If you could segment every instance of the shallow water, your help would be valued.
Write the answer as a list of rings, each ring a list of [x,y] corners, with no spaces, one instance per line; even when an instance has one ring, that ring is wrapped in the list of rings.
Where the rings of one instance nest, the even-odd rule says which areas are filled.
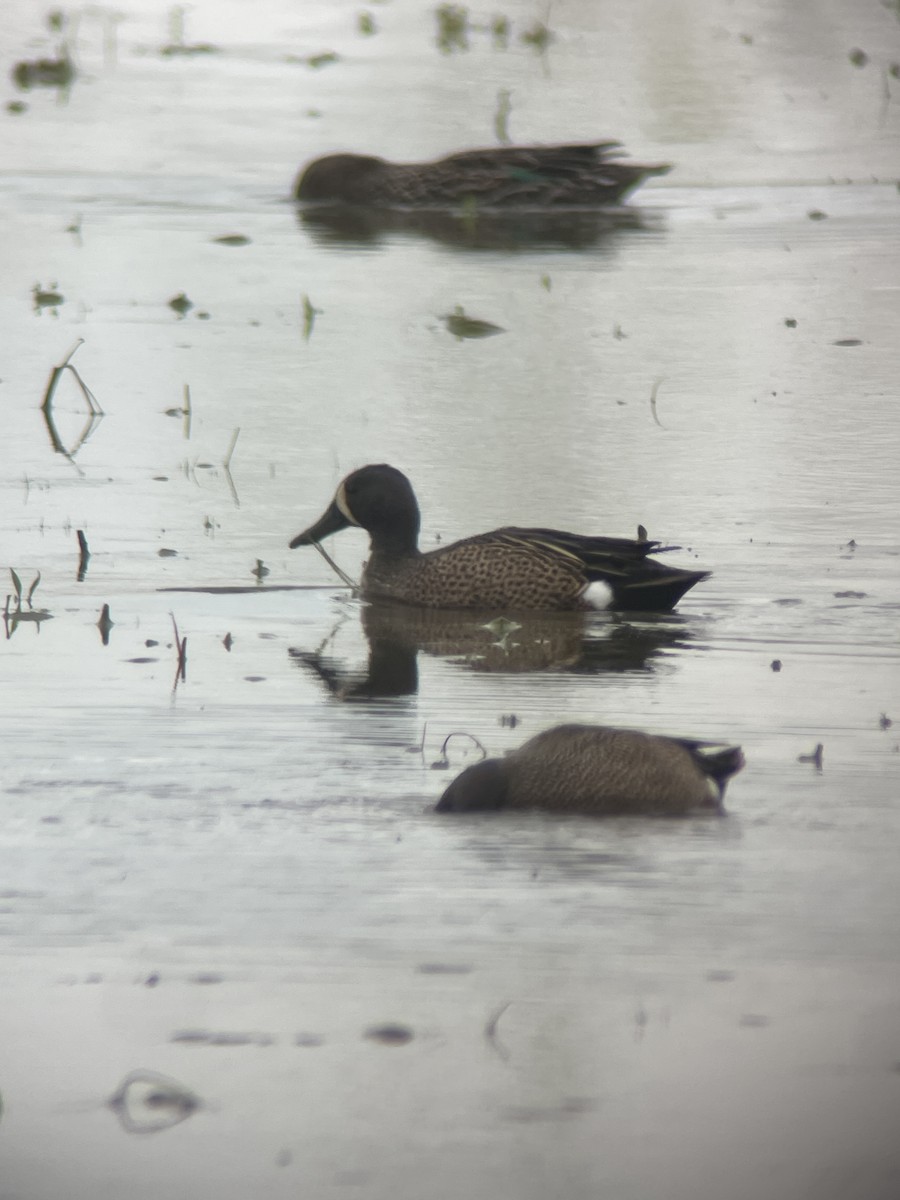
[[[163,55],[170,18],[147,0],[81,13],[72,49],[79,73],[70,91],[13,89],[11,66],[51,54],[58,42],[19,0],[4,17],[2,76],[27,111],[2,115],[2,558],[35,593],[0,645],[2,719],[0,1200],[111,1195],[460,1196],[894,1200],[900,1185],[900,1078],[898,506],[898,83],[900,23],[889,7],[659,4],[553,5],[543,57],[517,39],[540,15],[529,3],[506,4],[514,33],[505,51],[474,29],[467,52],[440,53],[433,13],[407,1],[371,7],[378,33],[363,37],[353,5],[193,4],[183,36],[218,53]],[[420,495],[425,548],[507,522],[656,537],[683,547],[672,559],[714,570],[667,619],[533,618],[501,640],[476,620],[396,618],[351,601],[321,559],[286,542],[321,512],[345,471],[381,459],[405,469]],[[520,141],[620,136],[638,159],[676,167],[638,192],[631,219],[570,231],[437,224],[333,229],[297,214],[286,198],[301,161],[341,147],[413,159],[492,141],[498,90],[511,91],[510,134]],[[731,783],[724,820],[437,819],[429,809],[478,741],[492,754],[571,718],[740,742],[748,767]],[[71,372],[55,393],[50,426],[39,411],[51,370],[84,338],[72,361],[105,413],[92,421]],[[456,340],[443,321],[457,306],[505,331],[485,340]],[[365,539],[349,531],[328,549],[356,577]],[[80,583],[77,528],[92,552]],[[179,679],[173,617],[188,647]],[[341,57],[315,70],[302,60],[329,50]],[[97,621],[105,603],[114,622],[105,645]],[[195,306],[181,316],[167,302],[183,292]],[[34,305],[34,285],[64,301]]]

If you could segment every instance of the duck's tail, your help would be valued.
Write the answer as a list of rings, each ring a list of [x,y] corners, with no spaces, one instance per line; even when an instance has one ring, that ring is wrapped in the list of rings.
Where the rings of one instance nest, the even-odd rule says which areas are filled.
[[[652,560],[645,560],[632,575],[620,575],[604,574],[603,579],[612,588],[613,596],[610,607],[620,610],[654,612],[665,612],[674,608],[687,591],[710,576],[711,572],[669,568]]]
[[[745,764],[745,757],[740,746],[724,746],[713,743],[683,739],[677,739],[690,753],[700,768],[717,786],[720,799],[730,778],[742,770]]]

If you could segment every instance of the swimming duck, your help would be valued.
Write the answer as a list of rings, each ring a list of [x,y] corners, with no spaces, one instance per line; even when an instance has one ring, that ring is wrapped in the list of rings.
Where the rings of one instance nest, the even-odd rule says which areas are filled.
[[[586,593],[591,583],[604,582],[612,591],[609,608],[661,612],[672,609],[687,590],[709,576],[709,572],[670,568],[648,557],[652,552],[673,549],[647,539],[642,529],[640,539],[583,536],[550,529],[506,527],[471,537],[423,554],[418,547],[420,512],[413,489],[406,475],[386,463],[361,467],[342,480],[330,505],[317,522],[290,541],[291,549],[315,543],[351,525],[365,529],[370,537],[370,556],[362,574],[362,594],[369,599],[385,599],[432,608],[527,610],[580,610],[596,607]]]
[[[695,809],[720,810],[727,781],[745,765],[741,749],[602,726],[566,724],[542,732],[502,759],[486,759],[465,769],[446,789],[436,807],[437,812],[484,811],[511,808],[541,808],[560,812],[602,815],[625,814],[683,814]]]
[[[388,207],[451,207],[466,203],[489,208],[571,208],[618,204],[648,177],[668,173],[670,165],[642,165],[623,161],[624,151],[616,140],[591,143],[490,148],[460,152],[436,160],[418,163],[393,163],[378,157],[344,153],[316,159],[305,167],[295,183],[294,196],[298,201]]]

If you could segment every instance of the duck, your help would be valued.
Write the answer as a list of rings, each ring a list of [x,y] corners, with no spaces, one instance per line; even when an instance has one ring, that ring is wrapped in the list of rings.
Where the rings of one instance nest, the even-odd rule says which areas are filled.
[[[557,209],[617,205],[651,176],[665,175],[671,168],[669,164],[643,165],[624,160],[624,152],[618,141],[545,145],[509,146],[468,150],[426,162],[396,163],[371,155],[340,153],[315,159],[304,167],[294,184],[294,199],[311,204],[331,203],[377,207],[420,207],[443,208],[465,205],[501,209]]]
[[[722,812],[726,784],[745,764],[741,748],[599,725],[563,724],[540,733],[503,758],[487,758],[464,769],[445,790],[434,810],[441,813],[493,811],[507,809],[543,809],[557,812],[597,815],[683,815],[699,809]]]
[[[419,550],[420,510],[410,479],[398,469],[382,462],[354,470],[339,484],[335,496],[320,518],[288,543],[292,549],[313,544],[353,525],[369,533],[371,554],[363,570],[360,591],[366,600],[387,600],[428,608],[484,610],[560,611],[598,608],[597,590],[590,585],[604,583],[602,608],[662,613],[673,609],[686,591],[709,576],[710,572],[668,567],[648,555],[678,548],[648,540],[641,526],[638,539],[582,535],[544,528],[504,527],[425,552]]]

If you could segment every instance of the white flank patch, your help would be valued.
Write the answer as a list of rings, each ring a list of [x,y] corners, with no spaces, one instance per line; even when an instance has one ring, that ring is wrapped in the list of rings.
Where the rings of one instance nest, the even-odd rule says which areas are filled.
[[[613,596],[613,589],[602,580],[589,583],[582,594],[582,598],[591,608],[602,610],[608,608]]]

